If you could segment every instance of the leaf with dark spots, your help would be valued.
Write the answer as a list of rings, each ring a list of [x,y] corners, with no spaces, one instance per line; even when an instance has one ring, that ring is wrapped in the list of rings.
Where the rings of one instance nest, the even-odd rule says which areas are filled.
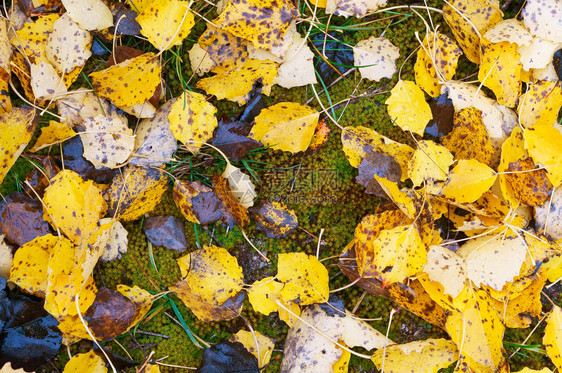
[[[324,84],[328,85],[340,75],[348,71],[354,64],[354,60],[353,49],[348,45],[342,42],[340,34],[331,32],[326,40],[323,34],[316,36],[312,39],[313,47],[311,48],[315,55],[315,68]],[[326,59],[322,56],[324,55]]]
[[[113,170],[105,167],[97,169],[88,161],[83,156],[83,145],[79,136],[75,136],[67,141],[65,145],[63,145],[64,163],[66,169],[73,170],[85,179],[93,180],[95,183],[105,184],[109,183],[117,172],[117,170]]]
[[[242,160],[248,151],[261,147],[261,143],[247,137],[251,129],[252,125],[247,122],[241,121],[226,121],[220,120],[211,143],[224,152],[231,161],[236,162]]]
[[[284,204],[280,202],[275,202],[263,201],[258,205],[250,210],[252,216],[256,222],[256,228],[264,233],[267,238],[281,238],[285,237],[293,231],[298,225],[297,217],[294,211],[290,209]]]
[[[135,317],[136,307],[133,302],[123,295],[107,288],[100,288],[93,303],[88,309],[83,318],[87,321],[89,327],[96,337],[102,340],[109,340],[123,333],[128,329]]]
[[[185,235],[185,228],[181,219],[171,216],[155,216],[153,217],[148,217],[145,221],[143,228],[144,232],[151,243],[156,246],[160,246],[182,252],[187,248],[187,243]]]
[[[47,235],[50,232],[48,223],[43,220],[43,210],[41,202],[36,199],[31,198],[25,194],[20,192],[15,192],[0,201],[0,233],[4,234],[7,241],[20,246],[30,241],[39,236]]]
[[[24,189],[30,197],[34,198],[38,195],[42,198],[45,188],[49,186],[49,180],[55,176],[60,170],[60,169],[52,157],[46,156],[48,157],[41,158],[38,166],[33,168],[25,177],[26,182],[24,185]],[[31,187],[33,191],[30,190]]]
[[[372,177],[375,174],[380,177],[385,178],[393,182],[400,182],[401,176],[401,169],[399,164],[392,157],[376,151],[369,151],[358,166],[359,175],[356,178],[356,182],[362,185],[366,188],[365,193],[374,195],[383,198],[387,198],[387,195],[378,182]]]
[[[241,343],[226,341],[215,345],[209,348],[204,351],[202,363],[196,372],[199,373],[225,373],[230,372],[259,373],[257,358],[246,349]]]
[[[440,137],[446,135],[453,130],[454,109],[452,100],[449,99],[446,93],[445,93],[435,98],[431,98],[428,102],[430,107],[433,118],[428,124],[425,129],[425,133],[435,137]]]
[[[330,294],[329,298],[327,303],[318,304],[320,307],[328,316],[332,317],[336,315],[345,318],[346,314],[343,301],[334,294]]]
[[[220,201],[220,205],[222,212],[222,216],[220,220],[225,224],[232,228],[236,225],[243,228],[249,224],[248,210],[243,206],[240,203],[233,195],[226,179],[218,175],[213,175],[213,187],[217,196]]]
[[[43,307],[43,301],[31,296],[16,294],[11,294],[6,285],[6,280],[0,276],[0,325],[2,325],[0,337],[0,367],[10,361],[14,369],[22,368],[28,371],[35,371],[55,356],[62,344],[62,336],[56,327],[58,323],[55,318],[46,312]]]
[[[358,280],[357,285],[372,295],[379,295],[387,297],[390,297],[387,289],[382,286],[382,281],[375,278],[360,278],[358,266],[357,265],[355,244],[353,240],[351,243],[347,245],[340,257],[338,265],[341,270],[350,280],[354,282]]]

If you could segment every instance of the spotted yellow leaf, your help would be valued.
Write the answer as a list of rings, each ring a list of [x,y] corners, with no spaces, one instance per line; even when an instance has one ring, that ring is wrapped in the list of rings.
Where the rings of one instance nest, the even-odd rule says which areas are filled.
[[[258,367],[261,368],[268,364],[271,358],[271,354],[275,345],[275,340],[267,336],[262,334],[258,331],[251,332],[243,330],[240,330],[239,332],[233,335],[229,341],[242,343],[246,349],[258,359]],[[256,339],[257,341],[257,347],[256,344]]]
[[[146,213],[151,211],[159,203],[162,196],[167,188],[167,178],[163,172],[158,169],[127,166],[123,173],[115,177],[107,191],[109,210],[110,215],[122,221],[128,221],[137,219]]]
[[[68,14],[73,21],[79,24],[81,28],[91,31],[94,30],[102,30],[112,26],[113,24],[113,17],[109,8],[102,0],[61,0]]]
[[[416,341],[408,343],[388,346],[384,349],[379,349],[373,354],[372,359],[378,369],[382,368],[384,359],[384,371],[388,373],[401,373],[409,370],[418,373],[437,373],[438,369],[446,368],[458,359],[459,352],[455,343],[449,340],[441,339],[429,339],[422,341]]]
[[[362,161],[368,151],[375,149],[378,145],[383,143],[384,137],[372,129],[364,126],[359,126],[355,127],[344,127],[341,136],[342,148],[351,166],[357,168]]]
[[[93,86],[97,93],[101,96],[108,99],[118,106],[130,106],[143,103],[149,99],[153,94],[160,82],[161,69],[158,57],[153,53],[146,53],[137,57],[132,58],[103,70],[94,72],[90,74]]]
[[[217,109],[210,103],[206,101],[205,97],[201,94],[194,92],[185,91],[172,105],[168,117],[170,124],[170,128],[176,139],[183,143],[191,152],[196,153],[203,144],[212,137],[214,129],[217,127],[218,123],[215,116]]]
[[[523,135],[525,143],[525,147],[535,162],[545,167],[547,172],[547,176],[554,187],[558,187],[562,182],[562,134],[560,126],[556,125],[546,125],[542,126],[537,126],[533,128],[528,128],[523,131]]]
[[[187,37],[191,30],[194,24],[194,16],[189,10],[189,2],[177,0],[153,0],[149,7],[145,8],[136,18],[141,27],[141,34],[147,38],[150,43],[160,50],[166,50],[174,46],[181,44],[183,39]]]
[[[255,124],[250,133],[249,137],[264,144],[269,146],[274,149],[288,151],[295,153],[306,150],[309,146],[320,115],[315,109],[301,104],[288,102],[282,102],[262,110],[259,115],[255,118]]]
[[[256,59],[250,59],[236,69],[220,73],[212,77],[202,79],[197,82],[196,86],[204,90],[208,93],[216,96],[217,100],[226,99],[236,102],[241,105],[246,103],[253,86],[260,78],[263,85],[262,93],[269,95],[272,85],[277,74],[277,64],[268,60],[264,61]]]
[[[60,16],[57,14],[50,14],[48,15],[41,15],[33,22],[25,23],[23,27],[15,33],[18,36],[11,39],[12,44],[17,48],[21,48],[26,57],[25,59],[31,63],[38,63],[43,60],[46,60],[45,48],[49,35],[53,28],[54,23]]]
[[[196,72],[205,72],[217,65],[222,71],[226,71],[234,69],[247,61],[248,55],[247,47],[249,43],[248,40],[236,36],[225,30],[217,28],[208,22],[206,31],[198,39],[198,45],[205,54],[195,60],[192,58],[192,53],[198,53],[190,51],[190,60]],[[211,63],[205,62],[209,59]]]
[[[298,11],[291,1],[287,0],[229,0],[226,5],[224,10],[214,22],[220,29],[230,32],[234,35],[251,41],[256,48],[264,49],[278,56],[283,55],[287,48],[283,43],[283,38],[292,20],[298,16]]]
[[[433,118],[429,104],[425,101],[424,92],[414,82],[410,81],[399,80],[391,91],[391,95],[385,102],[388,106],[387,110],[394,123],[404,130],[423,135],[426,125]]]
[[[441,93],[441,88],[440,81],[447,81],[453,78],[457,67],[458,59],[462,53],[462,51],[454,40],[443,34],[430,32],[423,39],[423,48],[420,48],[417,54],[417,59],[414,67],[416,82],[419,87],[432,97],[438,97]]]
[[[467,2],[463,0],[452,0],[443,7],[443,15],[444,19],[449,25],[457,41],[470,61],[480,64],[480,37],[490,28],[502,20],[502,13],[500,9],[498,0],[479,0]]]
[[[44,199],[44,218],[68,237],[77,245],[87,241],[90,235],[97,227],[97,222],[105,213],[107,209],[107,205],[103,197],[100,189],[91,180],[85,181],[76,172],[67,169],[60,172],[50,180],[50,184],[45,190]]]
[[[556,122],[560,108],[562,105],[562,90],[560,89],[558,81],[539,81],[530,85],[528,90],[519,97],[519,103],[517,109],[521,123],[524,127],[529,128],[541,125],[549,126]]]
[[[562,310],[559,306],[554,305],[547,318],[543,341],[547,354],[551,360],[558,369],[562,369]]]
[[[66,124],[51,120],[48,126],[41,128],[41,133],[38,138],[34,146],[30,151],[35,152],[39,150],[57,143],[63,142],[76,135],[76,132],[72,129]]]
[[[314,256],[299,252],[293,253],[284,253],[279,255],[277,279],[284,284],[281,294],[282,298],[287,301],[294,301],[301,305],[326,302],[329,296],[328,271],[320,261]]]
[[[68,362],[65,367],[63,373],[107,373],[108,369],[106,368],[104,360],[99,356],[91,349],[88,353],[82,353],[74,355]]]
[[[497,174],[488,166],[473,159],[468,160],[460,160],[450,173],[449,178],[440,193],[445,197],[453,199],[457,202],[462,203],[469,203],[475,201],[494,184]]]
[[[281,290],[284,285],[273,278],[275,277],[267,277],[253,283],[251,287],[247,291],[250,304],[253,306],[254,310],[263,314],[267,315],[278,310],[278,307],[276,301],[281,298]]]
[[[238,264],[236,258],[229,253],[226,249],[211,245],[195,251],[177,260],[182,276],[181,280],[170,288],[194,313],[202,321],[214,321],[231,319],[237,315],[241,307],[237,302],[237,298],[243,297],[242,289],[243,283],[242,269]],[[226,307],[228,312],[220,307]]]
[[[9,170],[23,151],[31,139],[36,126],[35,115],[35,110],[29,107],[27,108],[13,108],[12,111],[0,115],[0,130],[2,134],[0,137],[0,182],[2,182]]]
[[[418,146],[409,162],[409,174],[411,179],[415,186],[419,186],[425,181],[434,181],[445,180],[449,172],[449,167],[453,162],[453,157],[449,150],[443,146],[439,145],[432,141],[424,140],[418,142]]]
[[[92,37],[89,32],[83,29],[69,17],[68,13],[66,13],[54,22],[52,31],[49,34],[45,49],[46,56],[51,63],[56,67],[59,72],[67,74],[79,66],[83,66],[92,54],[89,47],[92,41]]]
[[[383,78],[387,78],[391,79],[394,74],[397,70],[396,65],[396,60],[400,55],[399,48],[393,45],[387,38],[381,37],[372,37],[358,42],[353,49],[354,60],[354,64],[359,70],[361,77],[374,81],[379,81]]]

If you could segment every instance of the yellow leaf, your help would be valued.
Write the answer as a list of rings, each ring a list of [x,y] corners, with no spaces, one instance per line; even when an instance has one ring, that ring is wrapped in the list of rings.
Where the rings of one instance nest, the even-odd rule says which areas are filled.
[[[384,142],[386,143],[379,144],[376,149],[380,152],[393,158],[397,162],[400,167],[401,171],[401,181],[405,181],[409,178],[408,171],[408,163],[413,153],[414,153],[414,149],[408,145],[396,142]]]
[[[212,189],[198,181],[190,183],[180,180],[176,180],[173,189],[173,198],[176,205],[184,217],[189,221],[194,223],[201,224],[198,217],[195,214],[193,210],[193,198],[194,198],[201,193],[213,193]]]
[[[468,364],[472,371],[483,373],[489,373],[504,372],[506,362],[503,356],[502,340],[505,328],[498,314],[491,304],[490,297],[482,290],[477,291],[471,290],[464,301],[464,308],[462,312],[454,311],[448,318],[446,324],[446,329],[452,340],[457,346],[462,353],[460,360]]]
[[[18,285],[24,291],[39,297],[44,297],[47,289],[47,277],[48,263],[54,247],[58,241],[58,237],[49,234],[47,235],[38,237],[21,246],[14,254],[13,266],[10,271],[10,281]]]
[[[190,31],[194,24],[194,16],[189,10],[189,2],[177,0],[155,0],[135,18],[141,27],[141,34],[147,38],[150,43],[160,50],[166,50],[177,45],[181,45],[183,39],[189,35]]]
[[[454,40],[443,34],[430,32],[426,34],[423,40],[423,47],[418,50],[416,62],[414,68],[416,81],[417,85],[432,97],[438,97],[441,93],[441,88],[440,81],[447,81],[453,78],[457,68],[458,58],[462,55],[462,51]],[[438,68],[436,72],[434,61]]]
[[[463,0],[454,0],[443,6],[443,17],[450,27],[457,41],[460,45],[469,60],[478,64],[480,63],[480,36],[496,24],[502,20],[502,13],[500,9],[498,0],[478,0],[467,2]]]
[[[152,211],[159,202],[162,196],[167,189],[167,177],[161,170],[152,168],[148,169],[141,167],[127,166],[122,174],[115,176],[107,191],[109,210],[110,215],[120,220],[125,221],[136,220],[146,213]]]
[[[415,219],[418,214],[418,210],[416,202],[414,196],[415,196],[415,192],[406,189],[400,190],[397,183],[389,181],[388,179],[379,177],[378,175],[374,174],[374,179],[378,182],[381,187],[391,200],[405,215],[411,219]]]
[[[50,185],[45,190],[44,199],[44,219],[52,223],[55,227],[59,229],[76,244],[79,245],[83,242],[87,242],[91,233],[97,228],[97,222],[106,212],[107,206],[100,189],[91,180],[85,181],[75,172],[70,170],[63,170],[53,177],[50,181]]]
[[[250,304],[253,306],[254,310],[263,314],[267,315],[278,310],[276,302],[281,297],[281,289],[283,288],[283,284],[274,280],[274,277],[271,276],[255,282],[252,285],[247,291]]]
[[[135,137],[132,129],[128,128],[128,124],[125,118],[118,116],[110,117],[101,115],[86,118],[81,124],[86,130],[79,134],[84,147],[83,156],[94,165],[97,170],[104,167],[111,168],[116,168],[126,162],[130,155],[134,147],[135,141]]]
[[[560,108],[562,105],[562,90],[560,89],[558,81],[539,81],[529,86],[528,90],[519,97],[519,103],[517,109],[521,123],[524,127],[529,128],[545,125],[549,126],[556,122]]]
[[[16,48],[20,48],[28,61],[31,63],[38,63],[41,61],[46,60],[45,49],[49,34],[51,33],[55,21],[59,18],[58,14],[41,15],[33,22],[25,23],[23,27],[16,32],[17,37],[12,38],[11,42]]]
[[[270,95],[271,87],[277,74],[277,64],[268,60],[264,61],[256,59],[249,59],[236,69],[220,73],[212,77],[202,79],[197,82],[196,87],[203,89],[208,93],[216,96],[217,100],[227,99],[236,102],[240,105],[245,104],[254,85],[260,78],[263,85],[262,94]]]
[[[382,230],[373,243],[374,250],[373,261],[375,269],[385,285],[395,282],[402,282],[407,276],[412,276],[423,270],[423,268],[426,263],[426,249],[416,228],[412,225],[405,225],[386,230]]]
[[[484,37],[481,41],[482,52],[481,61],[478,78],[483,84],[494,92],[499,103],[508,107],[514,107],[518,98],[520,93],[522,64],[520,62],[520,56],[517,50],[517,45],[506,41],[497,43],[492,43]]]
[[[514,162],[510,162],[505,175],[505,182],[509,184],[512,196],[514,198],[522,204],[537,207],[542,205],[550,198],[552,186],[548,179],[548,175],[545,169],[540,169],[533,161],[531,157]]]
[[[444,197],[452,199],[460,203],[470,203],[475,201],[483,195],[495,182],[497,175],[493,170],[484,164],[474,159],[467,160],[461,159],[451,171],[448,179],[441,192]]]
[[[451,132],[441,138],[442,144],[454,154],[456,159],[474,159],[491,167],[493,166],[495,148],[489,136],[488,131],[482,119],[482,111],[474,107],[466,107],[455,113],[453,122],[454,126]]]
[[[136,307],[135,316],[127,330],[129,330],[142,320],[152,306],[155,297],[144,289],[142,289],[135,285],[132,288],[126,285],[117,285],[117,291],[129,299],[134,303]]]
[[[291,301],[284,301],[282,298],[277,301],[284,307],[278,307],[278,312],[280,320],[284,321],[291,329],[299,319],[296,317],[301,315],[301,310],[300,306],[296,303]]]
[[[91,31],[94,30],[102,30],[107,28],[113,26],[113,17],[109,8],[102,0],[61,0],[68,14],[73,21],[79,24],[81,28]]]
[[[128,245],[128,233],[127,231],[120,222],[111,218],[104,218],[99,220],[98,224],[99,228],[90,236],[89,244],[92,249],[101,251],[101,259],[104,261],[109,261],[119,258],[127,251]]]
[[[288,151],[295,153],[306,150],[310,144],[313,135],[319,119],[319,114],[315,109],[301,104],[288,102],[282,102],[262,110],[259,115],[255,118],[255,124],[250,132],[249,137],[264,144],[274,149]]]
[[[252,332],[241,330],[231,337],[229,341],[242,343],[246,349],[258,359],[258,367],[261,368],[268,364],[271,358],[271,354],[275,345],[275,340],[262,334],[257,331]],[[256,347],[256,339],[258,344]]]
[[[329,295],[329,284],[328,271],[316,257],[299,252],[279,254],[277,279],[284,284],[281,294],[283,299],[287,301],[294,301],[302,306],[303,305],[326,302]]]
[[[536,370],[525,367],[521,370],[513,373],[552,373],[552,371],[548,368],[546,367],[540,370]]]
[[[341,136],[342,148],[351,166],[357,168],[368,151],[375,149],[378,145],[383,143],[384,137],[372,129],[362,126],[358,126],[356,127],[344,127]]]
[[[388,105],[387,110],[394,123],[404,130],[413,132],[422,136],[428,122],[433,118],[429,104],[425,100],[423,91],[413,82],[409,81],[399,80],[391,91],[391,95],[384,104]]]
[[[562,356],[561,352],[562,344],[562,310],[559,306],[554,305],[548,316],[543,339],[543,343],[546,349],[547,354],[558,370],[562,369]]]
[[[354,64],[359,70],[361,77],[374,81],[379,81],[383,78],[387,78],[391,79],[394,74],[397,70],[395,60],[400,57],[399,49],[390,42],[387,38],[371,36],[367,39],[359,41],[353,48]]]
[[[295,229],[298,225],[297,217],[294,211],[281,202],[270,201],[270,202],[260,203],[252,212],[252,216],[256,223],[256,228],[264,233],[267,238],[281,238],[285,237]]]
[[[209,70],[215,66],[219,66],[222,70],[226,71],[234,69],[244,63],[248,58],[247,46],[249,42],[222,29],[217,28],[213,25],[207,22],[207,28],[203,34],[198,38],[199,46],[212,62],[213,66],[208,67]],[[204,70],[208,68],[203,66],[198,66],[196,71]],[[200,63],[205,64],[205,59],[201,59]],[[190,52],[190,60],[191,58],[191,50]],[[192,67],[195,65],[192,62]]]
[[[206,101],[205,96],[195,92],[185,91],[172,105],[168,117],[170,124],[170,128],[176,139],[183,143],[190,152],[197,153],[201,146],[212,137],[213,132],[218,125],[215,115],[217,110],[212,104]]]
[[[38,138],[34,146],[30,151],[35,152],[39,150],[52,145],[58,143],[65,141],[70,138],[76,135],[76,132],[70,128],[66,124],[51,120],[48,126],[41,128],[41,133]]]
[[[23,151],[31,139],[36,126],[35,115],[35,110],[31,108],[13,108],[11,112],[4,113],[0,117],[0,130],[2,134],[0,137],[0,184],[3,180],[9,170]]]
[[[418,373],[437,373],[438,369],[446,368],[458,359],[459,353],[455,344],[451,341],[443,339],[429,339],[422,341],[418,341],[402,344],[389,346],[384,349],[380,349],[376,351],[371,358],[379,370],[381,369],[384,361],[384,371],[388,373],[401,373],[408,370]]]
[[[504,199],[508,202],[510,206],[515,207],[519,205],[519,201],[512,188],[505,173],[508,169],[510,164],[526,158],[528,157],[528,152],[526,150],[522,131],[519,127],[515,127],[510,136],[502,145],[501,158],[500,164],[498,166],[499,179],[501,191]]]
[[[57,100],[64,95],[67,91],[66,87],[55,68],[54,68],[52,64],[46,61],[41,61],[37,64],[31,64],[30,69],[30,74],[31,78],[30,82],[32,90],[34,96],[41,101],[48,100]]]
[[[292,20],[298,16],[298,11],[291,1],[287,0],[230,0],[223,11],[214,22],[219,28],[240,37],[251,41],[256,48],[263,49],[268,51],[280,57],[285,51],[283,43],[283,37]]]
[[[242,268],[238,264],[236,258],[225,249],[211,245],[202,248],[182,257],[177,260],[182,276],[181,280],[170,288],[194,313],[201,321],[224,320],[237,316],[220,309],[222,305],[228,306],[231,301],[240,296],[243,284]],[[239,311],[241,307],[241,302],[239,307],[234,307],[233,312]]]
[[[137,57],[132,58],[103,70],[91,73],[90,75],[93,87],[99,95],[111,101],[118,106],[123,106],[127,107],[143,103],[152,97],[157,87],[160,83],[160,79],[161,69],[158,57],[153,53],[146,53]]]
[[[449,167],[453,162],[453,157],[449,150],[443,146],[439,145],[432,141],[426,140],[418,141],[418,146],[409,162],[409,174],[414,186],[419,186],[425,181],[433,181],[446,180],[449,172]]]
[[[454,298],[458,296],[465,286],[466,280],[466,267],[464,259],[454,252],[446,247],[435,245],[429,247],[427,255],[427,263],[423,269],[428,275],[430,280],[442,284],[444,293],[451,295]],[[421,283],[427,291],[424,282]]]
[[[74,70],[76,67],[83,66],[92,54],[90,48],[92,37],[89,32],[83,29],[75,22],[71,18],[66,12],[58,19],[54,22],[52,31],[49,34],[45,49],[46,57],[59,72],[67,74]]]
[[[87,353],[83,353],[74,355],[66,365],[64,369],[63,373],[108,373],[104,360],[100,357],[92,350]]]
[[[562,184],[562,133],[559,126],[552,125],[540,126],[532,128],[527,128],[523,131],[523,135],[525,142],[525,147],[535,162],[542,165],[546,168],[548,177],[553,186],[557,187]]]
[[[357,267],[359,275],[366,278],[377,276],[374,258],[375,249],[374,246],[374,241],[379,235],[381,231],[391,229],[410,221],[400,210],[391,210],[375,214],[366,215],[356,227],[354,236],[355,240],[355,250],[357,263]]]

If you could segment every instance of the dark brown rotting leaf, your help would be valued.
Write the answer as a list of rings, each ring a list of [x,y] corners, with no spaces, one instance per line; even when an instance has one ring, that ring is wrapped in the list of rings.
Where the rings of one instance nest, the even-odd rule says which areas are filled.
[[[281,238],[285,237],[293,231],[298,225],[297,217],[294,211],[290,209],[284,204],[280,202],[261,201],[259,205],[249,210],[256,223],[256,228],[264,233],[267,238]]]
[[[188,221],[204,225],[211,224],[221,219],[222,213],[220,206],[220,201],[213,190],[199,181],[195,181],[191,183],[185,181],[179,180],[174,184],[173,193],[173,199],[180,211]]]
[[[42,197],[44,192],[45,188],[49,186],[49,180],[57,174],[60,170],[60,169],[52,157],[48,156],[40,159],[38,167],[34,167],[25,177],[26,182],[24,185],[24,189],[30,197],[35,198],[38,196]],[[29,189],[33,189],[33,192]]]
[[[234,372],[255,373],[259,373],[257,358],[251,353],[239,342],[235,342],[225,341],[217,344],[205,350],[203,354],[203,358],[200,366],[196,372],[199,373],[221,373]]]
[[[185,235],[185,228],[181,220],[173,216],[155,216],[153,217],[148,217],[145,221],[143,227],[144,232],[151,243],[156,246],[160,246],[182,252],[187,248],[187,243]]]
[[[401,176],[401,169],[398,163],[391,157],[382,153],[374,151],[368,151],[358,167],[359,173],[355,180],[366,188],[365,193],[374,195],[383,198],[388,198],[386,194],[379,184],[373,177],[374,174],[387,179],[393,182],[400,182]]]
[[[220,120],[211,143],[223,151],[231,161],[236,162],[242,160],[248,151],[263,146],[260,142],[254,140],[247,137],[251,129],[252,125],[242,121],[231,121]]]
[[[213,175],[213,188],[220,202],[221,209],[223,214],[220,221],[232,228],[236,225],[243,228],[249,224],[249,218],[247,209],[239,203],[232,193],[226,179],[218,175]]]
[[[140,35],[141,26],[139,24],[136,20],[137,12],[133,10],[127,8],[124,3],[116,2],[110,2],[109,4],[113,17],[114,21],[114,25],[117,25],[117,31],[115,34],[115,27],[111,27],[108,32],[119,36],[123,35],[136,36]]]
[[[425,133],[435,137],[441,137],[446,135],[453,130],[454,109],[452,101],[448,97],[446,93],[439,96],[428,101],[432,113],[433,119],[428,124],[425,129]]]
[[[63,146],[64,162],[65,168],[72,170],[78,173],[82,178],[95,181],[96,183],[105,184],[110,183],[117,171],[117,170],[106,168],[95,169],[93,165],[83,157],[83,145],[79,136],[75,136],[67,141]]]
[[[532,206],[540,206],[549,198],[552,187],[545,170],[537,167],[531,158],[526,158],[510,163],[506,171],[510,172],[505,175],[506,181],[510,184],[512,192],[521,203]]]
[[[84,318],[87,322],[89,327],[97,338],[104,340],[108,340],[120,335],[128,329],[135,317],[136,307],[133,302],[122,294],[106,288],[100,288],[93,303],[85,313]]]
[[[7,241],[20,246],[32,240],[37,237],[50,233],[49,227],[48,223],[43,220],[43,209],[40,201],[32,198],[21,192],[15,192],[7,196],[4,200],[0,200],[0,233],[4,234]]]

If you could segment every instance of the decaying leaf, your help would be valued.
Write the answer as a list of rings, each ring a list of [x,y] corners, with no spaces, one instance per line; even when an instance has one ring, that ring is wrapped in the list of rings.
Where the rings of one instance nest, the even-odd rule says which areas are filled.
[[[255,83],[260,79],[263,86],[262,93],[269,95],[272,85],[277,74],[277,65],[273,62],[268,60],[264,61],[256,59],[250,59],[235,70],[233,70],[218,74],[212,77],[202,79],[197,82],[196,86],[217,97],[217,99],[227,99],[236,102],[240,105],[245,104]]]
[[[383,78],[391,78],[397,70],[396,65],[396,60],[400,55],[399,48],[393,45],[387,38],[381,37],[372,37],[358,42],[353,49],[354,60],[354,64],[359,70],[361,77],[374,81],[379,81]]]
[[[251,210],[252,216],[256,223],[256,228],[264,233],[267,238],[281,238],[285,237],[293,231],[298,225],[298,221],[295,212],[282,203],[273,201],[274,202],[263,202]]]
[[[188,221],[204,225],[214,222],[220,219],[222,213],[220,209],[220,202],[213,190],[200,182],[196,181],[189,183],[181,180],[177,180],[174,185],[173,192],[173,198],[176,205],[180,211]],[[202,198],[196,199],[199,194]]]
[[[46,56],[51,63],[56,67],[59,72],[67,74],[79,66],[83,66],[91,55],[89,46],[93,38],[88,31],[84,30],[66,13],[54,22],[52,31],[49,34],[45,49]]]
[[[143,227],[143,231],[152,245],[157,246],[165,247],[165,248],[182,252],[186,250],[188,244],[185,235],[185,228],[182,220],[173,216],[153,216],[146,218]]]
[[[316,257],[300,252],[287,253],[279,254],[277,279],[285,285],[281,291],[281,295],[285,301],[294,301],[301,305],[306,305],[324,302],[328,299],[329,292],[328,277],[328,270],[320,263]]]
[[[45,100],[56,100],[67,92],[66,86],[56,70],[48,61],[41,61],[37,64],[31,64],[30,69],[30,76],[31,78],[30,83],[33,94],[34,97],[42,101]]]
[[[549,198],[552,186],[547,176],[547,172],[543,169],[538,168],[530,157],[525,159],[520,159],[515,162],[510,162],[506,170],[505,181],[509,186],[513,197],[522,204],[533,206],[540,206]]]
[[[154,208],[159,203],[162,196],[167,188],[167,178],[163,172],[158,169],[149,168],[149,169],[133,166],[127,166],[123,172],[114,178],[107,191],[109,210],[110,215],[122,221],[128,221],[137,219]]]
[[[26,194],[21,192],[14,192],[0,200],[0,230],[7,242],[20,246],[40,236],[46,235],[50,233],[49,224],[43,220],[43,207],[40,201],[30,197]]]
[[[258,359],[258,366],[261,368],[268,364],[271,358],[271,354],[274,348],[275,340],[264,335],[257,331],[252,333],[244,330],[241,330],[231,337],[230,341],[242,343],[246,349]],[[256,339],[258,344],[256,347]]]
[[[519,103],[517,109],[521,123],[524,127],[529,128],[542,125],[550,126],[556,121],[562,102],[562,91],[559,87],[559,82],[539,81],[530,85],[528,90],[519,97]]]
[[[229,180],[221,176],[214,175],[212,184],[217,197],[220,201],[220,207],[222,212],[221,221],[226,224],[231,228],[235,225],[237,225],[241,228],[243,228],[249,224],[249,216],[246,207],[242,205],[234,195],[229,185]]]
[[[108,99],[118,106],[130,106],[143,103],[151,98],[160,82],[161,69],[158,57],[153,53],[148,52],[142,55],[125,61],[103,70],[94,72],[90,74],[93,86],[96,91],[99,95]]]
[[[418,373],[436,373],[439,369],[446,368],[457,360],[459,355],[459,351],[456,345],[451,341],[443,339],[428,339],[423,341],[417,341],[403,344],[387,346],[385,349],[379,349],[373,354],[372,359],[378,369],[381,369],[384,361],[384,371],[390,373],[400,373],[409,370]]]
[[[296,103],[286,102],[281,102],[262,110],[259,115],[254,119],[256,123],[249,135],[253,139],[271,147],[272,148],[296,153],[300,151],[305,151],[309,146],[319,118],[319,113],[310,107]]]
[[[178,264],[182,274],[182,279],[170,288],[195,314],[201,321],[212,321],[227,320],[237,316],[241,308],[241,303],[236,301],[232,304],[228,303],[238,298],[241,293],[243,282],[242,268],[238,264],[236,258],[222,248],[211,245],[198,250],[178,259]]]
[[[194,16],[189,10],[190,3],[186,1],[174,0],[153,0],[149,8],[145,8],[136,18],[141,27],[141,34],[147,38],[150,43],[160,50],[166,50],[176,45],[180,45],[185,37],[187,37],[194,23]]]
[[[431,110],[425,99],[423,91],[413,82],[409,81],[400,80],[391,91],[391,95],[385,102],[388,106],[387,110],[394,123],[404,130],[423,135],[425,127],[432,118]]]

